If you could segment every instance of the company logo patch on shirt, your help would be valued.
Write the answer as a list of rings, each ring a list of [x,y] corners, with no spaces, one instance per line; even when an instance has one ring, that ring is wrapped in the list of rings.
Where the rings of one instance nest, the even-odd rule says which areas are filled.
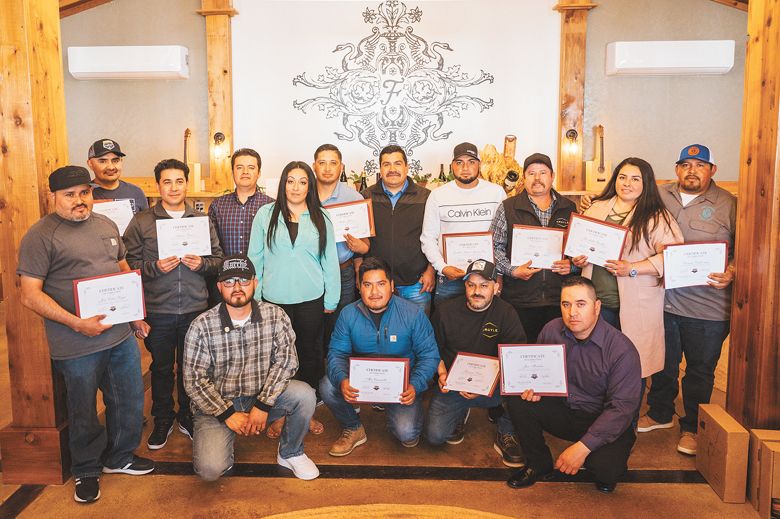
[[[390,335],[390,342],[397,342],[397,336],[395,335]]]
[[[484,324],[482,331],[482,335],[487,338],[491,339],[495,337],[499,334],[499,329],[497,325],[491,322],[488,322]]]
[[[115,238],[111,238],[111,245],[113,246],[117,246],[118,244],[116,239]]]
[[[701,218],[704,220],[710,220],[713,216],[715,212],[715,211],[714,207],[710,206],[706,206],[702,208],[701,214]]]
[[[569,224],[569,220],[566,218],[561,218],[563,217],[555,219],[552,226],[554,227],[561,228],[567,228]]]

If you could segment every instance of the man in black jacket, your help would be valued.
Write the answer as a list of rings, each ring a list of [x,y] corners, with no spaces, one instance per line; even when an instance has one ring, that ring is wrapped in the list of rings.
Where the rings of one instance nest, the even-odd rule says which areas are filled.
[[[393,280],[398,295],[421,306],[428,316],[430,311],[431,293],[435,284],[435,272],[422,251],[420,241],[426,202],[430,193],[428,189],[417,186],[408,176],[408,166],[406,154],[401,146],[391,145],[382,149],[379,157],[381,181],[363,191],[363,196],[372,201],[375,224],[375,237],[371,238],[370,248],[367,255],[382,258],[390,265]]]
[[[523,173],[524,191],[507,199],[498,207],[490,228],[493,234],[494,254],[499,273],[504,275],[502,298],[512,304],[520,318],[530,343],[534,343],[539,333],[546,323],[561,315],[560,304],[561,283],[563,278],[571,272],[571,264],[568,258],[555,262],[551,270],[533,267],[532,261],[522,262],[514,260],[511,256],[514,225],[567,229],[571,213],[576,212],[575,204],[553,189],[554,174],[550,157],[540,153],[534,153],[525,159]]]

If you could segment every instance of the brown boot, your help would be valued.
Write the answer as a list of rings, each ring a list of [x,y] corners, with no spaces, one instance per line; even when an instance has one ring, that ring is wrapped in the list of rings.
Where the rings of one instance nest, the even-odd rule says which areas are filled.
[[[334,443],[329,452],[331,456],[339,457],[349,455],[356,447],[366,443],[367,439],[364,427],[361,424],[358,429],[343,429],[342,433],[338,440]]]

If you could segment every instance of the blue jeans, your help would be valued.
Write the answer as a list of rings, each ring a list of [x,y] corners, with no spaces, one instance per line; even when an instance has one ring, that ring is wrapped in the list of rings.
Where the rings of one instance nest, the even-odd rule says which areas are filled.
[[[132,461],[134,449],[140,444],[143,421],[144,392],[141,371],[139,346],[133,335],[109,349],[72,359],[52,361],[55,369],[63,376],[67,393],[67,403],[69,427],[69,445],[72,461],[71,470],[74,478],[100,476],[103,466],[114,468],[121,467]],[[98,388],[102,392],[106,410],[106,428],[100,424],[96,410],[96,396]]]
[[[172,422],[177,415],[180,420],[191,415],[189,398],[184,390],[182,373],[184,341],[187,332],[192,321],[201,313],[193,312],[184,314],[173,314],[151,313],[147,315],[146,321],[151,327],[148,337],[144,341],[145,346],[152,356],[152,362],[150,367],[151,375],[152,401],[151,414],[156,422]],[[174,410],[173,389],[175,380],[177,391],[177,398],[179,407],[178,414]],[[174,376],[174,364],[176,364],[176,373]]]
[[[431,299],[431,294],[428,292],[419,292],[422,288],[422,281],[415,284],[404,286],[395,286],[396,291],[401,298],[408,300],[418,305],[424,310],[426,315],[430,315]]]
[[[418,394],[411,405],[393,404],[384,404],[388,428],[397,439],[402,442],[409,442],[419,438],[423,427],[423,409],[421,401],[422,395]],[[360,417],[351,404],[345,401],[340,390],[332,385],[327,375],[320,381],[320,395],[324,402],[338,421],[343,429],[357,430],[361,425]]]
[[[449,280],[444,275],[438,275],[437,278],[434,300],[434,305],[438,304],[439,302],[465,294],[465,287],[463,279]]]
[[[501,398],[500,393],[497,389],[491,397],[481,396],[471,400],[465,398],[456,391],[451,391],[444,393],[437,389],[433,393],[428,410],[428,417],[425,429],[425,435],[428,442],[435,446],[444,444],[453,434],[458,423],[464,419],[468,409],[473,407],[482,408],[491,408],[501,406]],[[514,428],[507,414],[503,413],[497,422],[498,432],[501,434],[514,433]]]
[[[649,407],[648,416],[660,423],[670,423],[675,413],[674,401],[679,391],[678,379],[680,363],[684,354],[686,361],[686,368],[682,383],[683,400],[685,416],[679,419],[680,427],[683,432],[697,432],[698,405],[709,403],[714,383],[714,372],[721,353],[722,345],[730,330],[730,321],[712,321],[692,318],[664,312],[665,340],[665,363],[663,371],[657,373],[652,376],[652,384],[647,398]]]
[[[315,391],[306,382],[291,380],[284,392],[279,395],[267,417],[266,426],[283,417],[287,417],[282,429],[279,444],[279,454],[284,460],[304,453],[303,440],[309,429],[309,423],[314,413],[316,404]],[[236,434],[226,425],[215,417],[196,412],[194,416],[193,461],[194,472],[206,481],[215,481],[234,464],[234,441]],[[237,412],[250,412],[256,400],[256,396],[233,398],[233,405]]]

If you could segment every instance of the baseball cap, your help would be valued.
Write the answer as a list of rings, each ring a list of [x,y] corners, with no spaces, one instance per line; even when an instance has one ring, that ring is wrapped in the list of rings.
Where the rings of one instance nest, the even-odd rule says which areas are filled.
[[[111,139],[101,139],[94,142],[90,147],[88,151],[88,159],[99,157],[109,153],[113,153],[121,157],[126,156],[121,150],[119,144],[115,141]]]
[[[479,161],[480,160],[477,148],[473,143],[464,142],[455,146],[453,153],[453,161],[464,155],[467,155]]]
[[[88,185],[92,182],[90,175],[86,168],[74,165],[69,165],[58,168],[49,175],[49,188],[52,193],[59,190],[67,189],[71,187],[84,184]]]
[[[470,275],[475,273],[480,275],[486,279],[489,279],[495,281],[497,277],[496,267],[493,263],[483,259],[477,259],[469,265],[463,278],[466,281]]]
[[[697,159],[715,165],[715,160],[708,147],[698,144],[693,144],[688,146],[687,146],[681,150],[679,160],[675,163],[678,164],[688,159]]]
[[[223,260],[218,276],[218,281],[224,281],[224,280],[236,277],[247,279],[252,279],[256,274],[254,266],[250,259],[245,255],[240,254],[227,257]]]
[[[526,158],[524,162],[523,169],[527,169],[530,165],[538,163],[546,166],[552,171],[553,169],[550,157],[544,154],[540,153],[534,153]]]

